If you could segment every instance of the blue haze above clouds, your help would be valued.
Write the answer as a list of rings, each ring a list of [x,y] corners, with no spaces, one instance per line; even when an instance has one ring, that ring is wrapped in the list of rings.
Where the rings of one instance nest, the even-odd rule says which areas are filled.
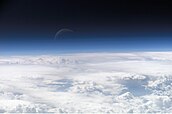
[[[79,39],[75,38],[69,38],[71,37],[66,38],[62,38],[55,40],[53,38],[45,39],[37,38],[30,40],[29,38],[27,41],[26,37],[24,40],[18,39],[10,41],[1,41],[0,44],[0,48],[1,54],[37,54],[53,54],[64,53],[69,52],[67,53],[80,52],[121,52],[119,51],[125,52],[132,51],[130,52],[137,51],[171,51],[171,41],[170,37],[154,37],[156,38],[150,37],[145,37],[147,38],[141,37],[129,37],[125,36],[127,37],[115,39],[112,37],[100,38],[102,37],[97,38],[93,37]]]

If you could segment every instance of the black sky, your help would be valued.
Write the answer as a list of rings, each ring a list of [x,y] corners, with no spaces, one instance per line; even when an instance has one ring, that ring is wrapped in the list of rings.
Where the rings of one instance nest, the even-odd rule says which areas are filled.
[[[165,31],[170,31],[172,22],[171,23],[172,17],[172,8],[170,2],[166,0],[139,0],[135,1],[129,0],[1,0],[0,11],[0,29],[1,33],[10,32],[14,34],[22,31],[23,33],[40,34],[44,33],[51,34],[57,30],[61,28],[67,28],[76,29],[76,31],[88,33],[87,32],[98,33],[95,31],[103,32],[101,31],[111,32],[118,31],[116,32],[131,31],[144,31],[148,32]]]
[[[25,49],[24,46],[28,49],[43,49],[52,48],[60,46],[65,48],[67,47],[74,49],[80,49],[84,47],[90,50],[94,48],[103,49],[119,49],[123,48],[128,49],[132,48],[135,49],[139,49],[139,45],[142,44],[142,49],[149,46],[155,50],[156,46],[161,49],[166,46],[170,47],[169,46],[172,41],[172,9],[170,1],[164,0],[139,0],[135,1],[131,0],[0,0],[0,48],[7,50],[11,45],[11,49]],[[64,39],[57,41],[53,41],[55,33],[62,28],[67,28],[73,30],[74,34],[70,35],[70,38],[66,40]],[[162,48],[159,46],[163,44]],[[154,49],[153,44],[156,45]],[[53,44],[55,42],[58,44]],[[45,43],[49,44],[44,45]]]

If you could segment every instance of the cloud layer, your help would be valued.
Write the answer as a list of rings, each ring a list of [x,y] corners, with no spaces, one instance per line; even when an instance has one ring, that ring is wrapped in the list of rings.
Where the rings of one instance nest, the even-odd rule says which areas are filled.
[[[141,52],[139,53],[84,53],[60,55],[26,56],[22,56],[0,57],[0,79],[0,112],[73,112],[85,112],[89,113],[98,112],[118,112],[125,112],[129,113],[135,112],[139,113],[160,112],[168,113],[172,112],[172,72],[172,52]]]

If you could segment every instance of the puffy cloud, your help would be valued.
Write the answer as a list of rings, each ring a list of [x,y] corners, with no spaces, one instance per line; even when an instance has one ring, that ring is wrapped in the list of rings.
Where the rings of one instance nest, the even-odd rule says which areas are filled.
[[[103,113],[114,112],[121,113],[126,112],[130,113],[134,112],[139,113],[149,113],[151,112],[168,113],[172,112],[172,97],[171,93],[172,87],[172,69],[171,71],[172,63],[172,52],[141,52],[139,53],[84,53],[60,55],[24,56],[0,57],[0,108],[0,112],[62,112],[66,113],[83,112],[91,113],[96,112]]]

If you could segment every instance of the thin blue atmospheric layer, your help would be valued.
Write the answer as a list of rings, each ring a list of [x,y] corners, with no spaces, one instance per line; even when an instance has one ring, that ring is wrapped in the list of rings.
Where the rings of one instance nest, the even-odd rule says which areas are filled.
[[[133,37],[135,38],[130,37],[120,38],[113,37],[109,38],[90,38],[92,37],[86,38],[87,37],[83,38],[69,38],[55,39],[57,40],[51,39],[41,39],[33,40],[35,39],[28,40],[28,39],[21,41],[12,41],[14,40],[0,42],[0,54],[12,54],[10,55],[17,54],[54,54],[61,53],[90,52],[117,52],[136,51],[171,51],[172,49],[172,39],[170,38],[151,38],[147,37],[145,38],[137,37],[139,38]]]

